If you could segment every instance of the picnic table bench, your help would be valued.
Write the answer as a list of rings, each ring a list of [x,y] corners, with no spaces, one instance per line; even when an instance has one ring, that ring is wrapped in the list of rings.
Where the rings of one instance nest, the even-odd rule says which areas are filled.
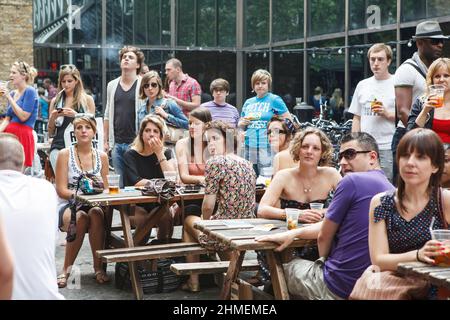
[[[433,285],[445,288],[450,291],[450,267],[445,267],[433,266],[429,264],[418,262],[409,262],[407,263],[399,263],[397,270],[400,274],[407,275],[412,275],[417,276],[428,281]]]

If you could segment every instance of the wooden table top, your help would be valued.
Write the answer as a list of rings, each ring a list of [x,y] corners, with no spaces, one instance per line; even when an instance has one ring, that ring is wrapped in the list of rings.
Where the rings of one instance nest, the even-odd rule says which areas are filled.
[[[418,262],[410,262],[406,263],[399,263],[397,270],[400,274],[409,275],[414,275],[427,280],[432,284],[441,287],[445,287],[450,290],[450,267],[445,267],[433,266],[429,264]]]
[[[218,220],[203,220],[196,223],[195,228],[228,245],[232,248],[240,251],[249,250],[265,250],[274,249],[280,245],[270,242],[258,242],[254,239],[259,236],[276,234],[287,231],[286,221],[267,219],[254,218],[256,219],[240,219]],[[316,244],[316,240],[312,240],[296,239],[290,247],[299,247]],[[263,229],[269,225],[272,227],[271,230]]]
[[[106,190],[103,194],[91,195],[78,194],[77,197],[80,201],[94,206],[113,206],[127,204],[150,203],[155,203],[159,201],[159,198],[155,196],[144,196],[140,190],[137,190],[132,187],[128,187],[125,189],[120,189],[118,194],[110,194]],[[177,194],[170,201],[177,201],[182,200],[186,201],[203,199],[204,195],[204,190],[196,193],[182,193],[177,191]],[[263,189],[257,189],[257,196],[262,196],[266,190]]]

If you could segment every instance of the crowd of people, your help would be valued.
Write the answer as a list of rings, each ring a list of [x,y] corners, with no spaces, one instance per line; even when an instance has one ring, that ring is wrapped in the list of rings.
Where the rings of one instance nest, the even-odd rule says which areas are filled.
[[[48,89],[48,131],[52,140],[49,158],[56,177],[55,187],[50,182],[23,175],[23,169],[32,165],[36,144],[33,129],[37,117],[39,100],[45,98],[32,87],[36,70],[22,60],[11,65],[10,80],[14,90],[2,85],[0,91],[8,101],[7,117],[0,125],[0,259],[5,262],[0,265],[0,299],[63,299],[57,290],[66,286],[86,232],[92,249],[94,278],[99,285],[110,281],[95,253],[103,248],[105,232],[105,208],[84,206],[73,209],[78,177],[84,173],[96,176],[108,188],[109,152],[114,172],[120,175],[120,187],[145,185],[150,179],[163,178],[170,172],[178,172],[178,183],[203,185],[205,189],[204,199],[189,202],[184,206],[183,241],[199,243],[226,261],[230,258],[229,249],[194,228],[194,224],[201,219],[227,219],[260,218],[286,220],[286,208],[300,208],[299,222],[308,226],[256,239],[279,243],[278,252],[286,249],[295,238],[317,239],[316,252],[297,252],[294,258],[284,266],[289,292],[305,299],[348,299],[357,280],[370,265],[377,265],[382,270],[395,270],[400,262],[418,261],[433,264],[443,244],[432,239],[428,226],[435,221],[434,228],[445,228],[450,222],[450,192],[445,189],[450,183],[450,59],[441,57],[445,37],[437,22],[429,21],[417,25],[415,39],[418,51],[391,76],[388,69],[392,59],[392,49],[383,43],[372,45],[367,54],[373,76],[360,82],[356,88],[349,110],[353,115],[352,132],[344,136],[338,149],[339,171],[330,165],[334,150],[329,138],[318,128],[310,127],[300,130],[282,99],[271,91],[272,75],[264,69],[257,69],[249,80],[255,96],[245,101],[240,112],[225,101],[231,87],[226,79],[216,79],[209,85],[213,101],[200,104],[202,91],[198,82],[183,71],[181,60],[172,57],[165,65],[167,85],[155,70],[143,70],[145,57],[137,47],[125,46],[119,52],[121,75],[108,83],[106,105],[103,121],[95,119],[95,102],[84,88],[80,72],[75,65],[61,65],[58,77],[58,88]],[[170,207],[170,214],[162,214],[156,223],[158,240],[163,243],[169,242],[181,210],[175,205]],[[56,229],[69,233],[74,220],[76,228],[75,237],[66,244],[63,270],[56,276],[55,255]],[[157,204],[141,204],[136,207],[132,221],[138,233],[161,207]],[[269,169],[273,177],[260,202],[256,203],[256,179]],[[198,275],[191,275],[181,289],[193,292],[201,291]],[[441,85],[444,91],[443,103],[429,91],[429,85]],[[337,88],[332,100],[337,109],[343,108],[341,93]],[[199,256],[187,256],[187,262],[199,261]],[[323,203],[324,209],[312,208],[311,203]],[[145,244],[149,238],[147,233],[136,245]],[[68,130],[74,138],[75,144],[67,140]],[[258,256],[264,273],[264,256]],[[323,98],[318,90],[319,104]]]

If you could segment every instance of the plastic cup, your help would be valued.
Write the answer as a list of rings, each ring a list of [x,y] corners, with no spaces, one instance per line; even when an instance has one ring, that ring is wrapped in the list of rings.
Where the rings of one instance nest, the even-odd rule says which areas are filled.
[[[265,179],[265,184],[267,188],[270,184],[273,174],[273,167],[266,167],[261,169],[261,174]]]
[[[120,189],[120,175],[116,174],[109,174],[111,175],[107,175],[107,177],[109,188],[109,194],[118,194]]]
[[[291,208],[285,208],[286,216],[287,229],[290,230],[298,228],[298,221],[300,213],[300,211],[299,209]]]
[[[176,182],[177,174],[177,172],[175,171],[165,171],[164,174],[164,176],[166,180]]]
[[[0,80],[0,88],[7,88],[8,83],[9,82],[5,81]],[[3,92],[0,92],[0,97],[3,96]]]
[[[443,107],[444,95],[445,87],[441,85],[432,85],[430,86],[429,87],[429,93],[428,98],[434,98],[435,100],[433,103],[434,107],[437,108]]]
[[[443,250],[440,255],[436,256],[434,259],[436,264],[440,266],[446,267],[450,266],[450,230],[442,229],[437,229],[435,230],[431,230],[432,239],[439,241],[443,244]]]
[[[380,110],[377,110],[384,104],[379,100],[377,100],[376,98],[372,101],[371,102],[371,108],[372,112],[376,113]]]
[[[324,204],[322,203],[310,203],[310,208],[313,210],[322,210],[324,206]]]

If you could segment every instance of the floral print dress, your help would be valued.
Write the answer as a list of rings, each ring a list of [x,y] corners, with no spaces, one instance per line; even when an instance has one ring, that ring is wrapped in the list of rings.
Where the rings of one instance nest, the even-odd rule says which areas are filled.
[[[256,181],[256,175],[250,162],[242,158],[238,158],[233,156],[215,156],[207,161],[205,169],[205,195],[217,195],[217,211],[211,216],[211,220],[216,219],[238,219],[253,218],[255,211]],[[199,235],[199,242],[209,250],[218,251],[226,250],[225,246],[220,244],[203,234]]]

